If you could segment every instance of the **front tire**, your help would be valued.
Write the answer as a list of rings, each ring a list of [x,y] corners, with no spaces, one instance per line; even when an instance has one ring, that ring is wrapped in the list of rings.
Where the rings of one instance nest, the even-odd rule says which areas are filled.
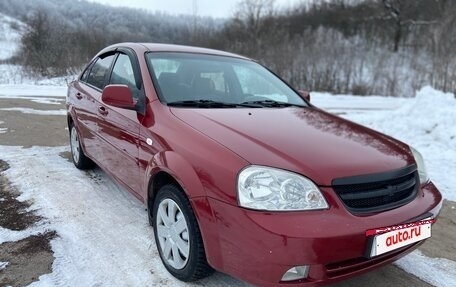
[[[177,186],[169,184],[162,187],[158,192],[153,206],[154,232],[156,244],[162,261],[166,268],[172,275],[180,280],[188,282],[197,280],[208,276],[213,273],[213,269],[208,265],[205,254],[203,243],[198,225],[190,203],[184,193]]]
[[[93,168],[95,165],[92,160],[91,160],[85,155],[83,150],[81,146],[80,139],[79,135],[74,125],[75,124],[70,124],[69,128],[70,132],[70,143],[72,159],[75,166],[79,169],[84,170]]]

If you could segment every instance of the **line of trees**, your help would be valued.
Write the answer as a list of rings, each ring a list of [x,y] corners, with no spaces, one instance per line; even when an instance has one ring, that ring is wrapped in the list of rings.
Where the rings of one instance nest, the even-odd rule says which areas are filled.
[[[346,0],[318,1],[280,12],[275,11],[271,1],[245,0],[239,13],[225,24],[215,41],[218,48],[223,48],[251,56],[270,66],[294,85],[308,89],[338,93],[371,94],[410,96],[414,95],[416,90],[427,84],[445,91],[456,91],[456,51],[454,43],[456,39],[456,1],[446,0],[378,0],[352,1]]]
[[[374,94],[397,96],[410,96],[422,86],[428,84],[445,91],[456,91],[456,48],[456,1],[448,0],[336,0],[329,1],[317,0],[283,10],[277,9],[273,0],[244,0],[240,2],[236,13],[229,19],[196,18],[191,16],[173,16],[157,13],[153,14],[138,10],[122,8],[112,8],[84,1],[62,0],[39,0],[29,1],[1,0],[0,10],[27,23],[28,27],[22,38],[22,49],[14,60],[25,65],[32,71],[50,76],[79,71],[81,62],[85,62],[104,46],[117,42],[132,41],[163,42],[203,46],[231,51],[252,57],[270,67],[293,85],[300,88],[337,93]]]

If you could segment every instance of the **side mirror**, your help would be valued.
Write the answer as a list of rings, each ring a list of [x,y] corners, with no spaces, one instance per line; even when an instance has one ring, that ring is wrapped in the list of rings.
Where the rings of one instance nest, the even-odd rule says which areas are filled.
[[[105,104],[116,107],[126,109],[135,109],[136,103],[133,98],[132,93],[130,89],[127,85],[107,85],[103,90],[101,99]]]
[[[302,90],[298,90],[298,92],[302,98],[309,102],[310,102],[310,93],[306,91]]]

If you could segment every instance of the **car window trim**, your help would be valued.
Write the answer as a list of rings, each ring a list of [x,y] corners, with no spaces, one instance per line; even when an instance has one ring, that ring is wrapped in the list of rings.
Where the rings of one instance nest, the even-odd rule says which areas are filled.
[[[129,58],[132,66],[133,72],[135,78],[136,86],[139,92],[136,107],[136,111],[143,115],[147,114],[146,113],[146,96],[144,87],[143,83],[143,79],[140,68],[138,57],[135,51],[128,47],[118,47],[113,51],[117,51],[117,55],[113,62],[110,70],[110,74],[108,82],[109,83],[111,79],[113,69],[116,62],[120,53],[127,55]]]
[[[119,53],[120,53],[124,54],[128,56],[132,65],[134,75],[137,89],[140,91],[143,91],[143,81],[142,76],[140,70],[138,57],[137,56],[133,49],[125,47],[120,47],[115,50]],[[116,56],[116,60],[117,62],[117,58]]]
[[[303,100],[306,105],[306,107],[312,107],[313,105],[308,101],[301,96],[297,89],[294,88],[291,84],[286,81],[276,73],[269,68],[256,61],[252,61],[260,65],[271,73],[275,76],[287,86],[294,92]]]
[[[104,86],[105,87],[110,84],[112,76],[112,73],[115,65],[119,56],[119,54],[120,53],[116,52],[114,58],[108,71],[108,73],[109,73]]]
[[[117,59],[117,53],[114,49],[113,51],[109,51],[98,56],[94,59],[91,65],[89,74],[90,74],[92,69],[95,64],[99,59],[103,59],[109,56],[114,55],[114,57],[111,63],[110,62],[110,67],[108,68],[109,78],[104,80],[103,87],[105,87],[109,81],[111,76],[112,70],[112,69],[116,59]],[[91,84],[87,81],[80,81],[92,88],[100,92],[102,92],[103,89],[101,89]]]
[[[82,79],[83,75],[87,72],[87,79],[89,75],[94,64],[98,58],[94,59],[86,66],[86,67],[80,75],[78,80],[81,82],[86,83],[86,81]]]

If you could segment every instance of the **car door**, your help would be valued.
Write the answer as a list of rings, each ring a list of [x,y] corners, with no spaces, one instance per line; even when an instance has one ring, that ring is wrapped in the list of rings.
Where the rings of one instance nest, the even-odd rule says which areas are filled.
[[[101,56],[94,60],[88,67],[79,80],[75,85],[74,98],[75,105],[75,110],[79,124],[78,127],[87,154],[99,162],[101,150],[100,149],[98,133],[98,104],[101,99],[101,92],[109,78],[109,74],[115,55],[114,53],[109,53]]]
[[[129,188],[139,197],[141,192],[141,181],[139,177],[138,150],[138,145],[140,122],[137,111],[128,109],[124,109],[107,105],[101,99],[98,107],[99,123],[99,134],[102,139],[102,157],[104,168],[114,176],[119,181]],[[127,85],[130,89],[135,100],[138,101],[144,94],[141,89],[141,84],[138,73],[134,73],[134,64],[137,64],[133,54],[117,53],[108,84],[118,84]]]

